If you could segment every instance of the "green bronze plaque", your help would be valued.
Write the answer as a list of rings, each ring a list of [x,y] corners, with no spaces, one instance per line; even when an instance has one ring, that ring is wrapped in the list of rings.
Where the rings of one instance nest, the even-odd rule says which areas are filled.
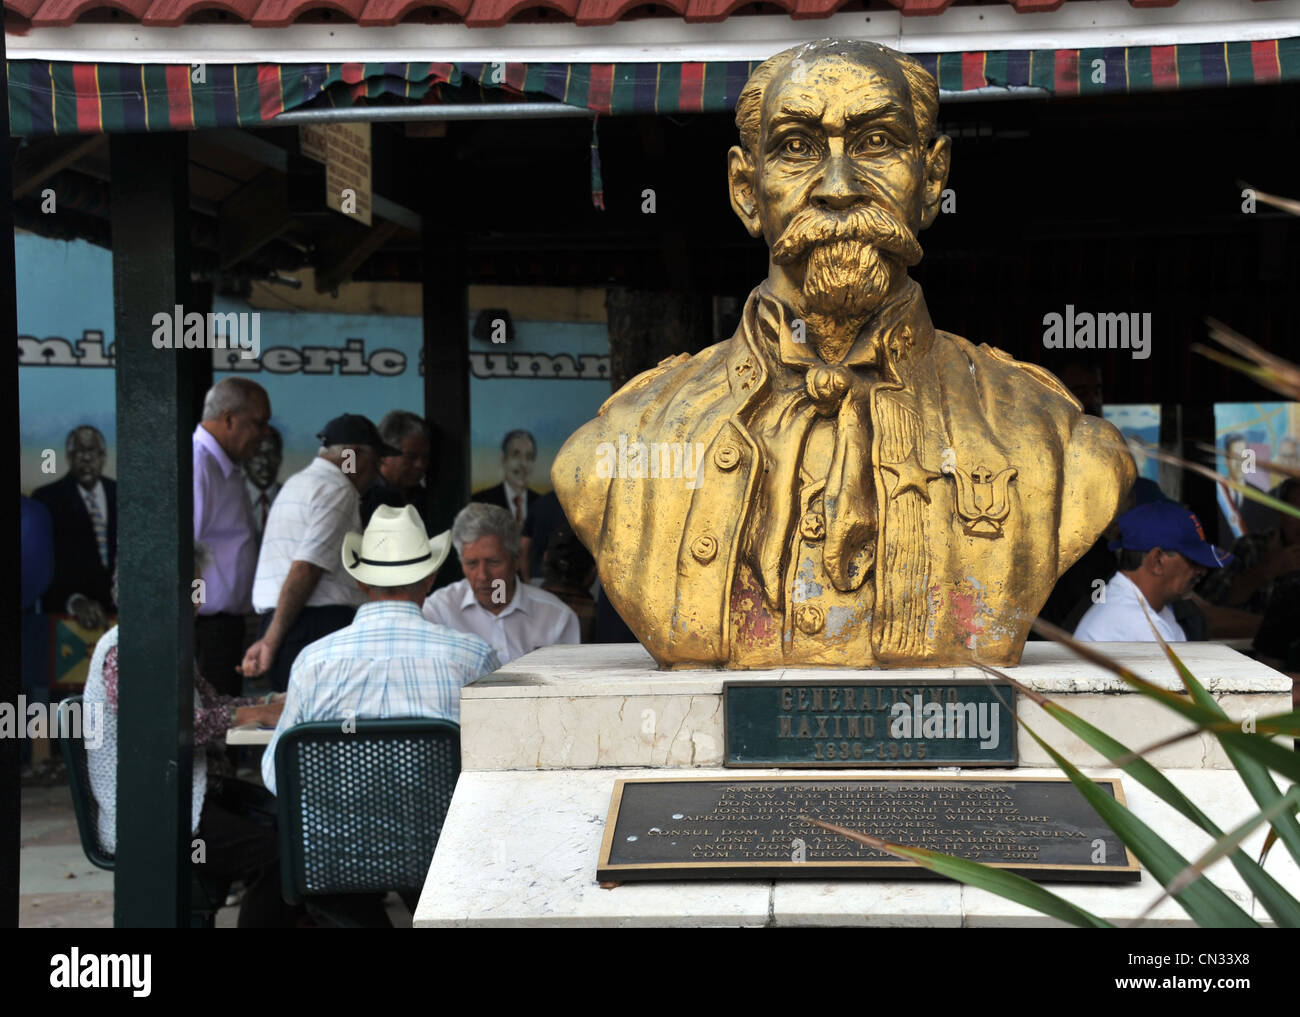
[[[760,777],[617,780],[614,786],[596,876],[604,882],[706,878],[781,879],[791,878],[910,879],[938,878],[929,869],[814,825],[811,818],[878,837],[888,842],[929,849],[988,864],[1038,881],[1129,882],[1141,878],[1137,860],[1066,777],[940,776]],[[1109,777],[1094,782],[1123,805],[1121,781]]]
[[[902,683],[861,680],[780,683],[733,681],[724,683],[725,766],[738,767],[886,768],[955,766],[970,767],[1005,767],[1017,765],[1014,688],[1002,683],[925,680]]]

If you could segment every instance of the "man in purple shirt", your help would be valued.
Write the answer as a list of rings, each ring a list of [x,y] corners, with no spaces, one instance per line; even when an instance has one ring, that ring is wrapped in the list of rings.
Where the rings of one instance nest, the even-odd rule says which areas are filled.
[[[254,519],[240,464],[253,456],[267,431],[272,410],[265,390],[253,381],[237,376],[218,381],[206,394],[202,420],[193,435],[194,537],[208,548],[212,559],[203,576],[202,596],[195,625],[196,658],[201,674],[222,694],[240,696],[242,679],[236,669],[243,657],[244,616],[251,608],[251,592],[259,547]]]

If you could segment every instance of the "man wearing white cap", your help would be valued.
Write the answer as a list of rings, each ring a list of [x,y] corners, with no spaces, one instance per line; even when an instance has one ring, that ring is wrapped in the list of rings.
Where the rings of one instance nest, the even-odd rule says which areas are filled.
[[[496,653],[481,638],[424,620],[420,609],[451,546],[450,531],[430,540],[414,506],[377,508],[363,534],[349,531],[342,543],[342,564],[369,599],[359,607],[351,624],[304,647],[292,666],[283,712],[263,756],[262,771],[266,788],[275,792],[275,746],[285,729],[304,722],[358,718],[429,717],[459,722],[460,688],[500,667]]]

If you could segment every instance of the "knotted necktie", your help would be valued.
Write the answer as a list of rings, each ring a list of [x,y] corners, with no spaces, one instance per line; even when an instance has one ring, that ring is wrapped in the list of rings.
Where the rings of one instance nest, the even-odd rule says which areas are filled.
[[[874,561],[877,524],[869,416],[869,380],[843,365],[810,368],[806,376],[806,388],[820,415],[836,417],[836,436],[833,456],[823,495],[825,526],[824,566],[833,586],[841,592],[851,592],[862,585]]]
[[[764,453],[758,501],[746,556],[763,589],[765,600],[773,610],[782,610],[784,569],[794,517],[799,508],[800,470],[809,433],[818,417],[835,420],[834,448],[823,491],[824,532],[823,565],[831,585],[840,592],[853,592],[863,585],[874,566],[879,523],[872,455],[871,393],[874,386],[902,388],[891,361],[911,346],[918,287],[909,283],[898,300],[876,322],[871,343],[859,345],[843,364],[826,364],[803,343],[792,343],[784,306],[766,293],[746,307],[745,329],[769,350],[773,364],[769,399],[746,421]]]
[[[79,487],[91,521],[98,546],[99,557],[103,566],[107,570],[109,559],[106,520],[98,505],[98,501],[93,491],[89,492]]]

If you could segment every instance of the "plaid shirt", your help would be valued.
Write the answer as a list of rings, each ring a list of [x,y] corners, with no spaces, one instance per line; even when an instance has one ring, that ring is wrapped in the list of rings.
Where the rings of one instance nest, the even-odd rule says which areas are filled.
[[[283,712],[262,759],[262,773],[267,789],[275,792],[275,746],[285,730],[299,723],[354,718],[432,717],[459,722],[460,688],[500,667],[496,653],[480,638],[425,621],[416,605],[406,601],[375,601],[360,606],[352,624],[305,647],[293,664]]]

